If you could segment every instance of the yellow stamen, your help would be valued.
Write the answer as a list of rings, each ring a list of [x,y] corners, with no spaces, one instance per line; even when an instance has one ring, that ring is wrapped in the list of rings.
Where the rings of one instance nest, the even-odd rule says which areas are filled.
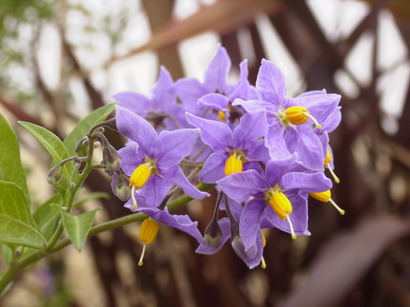
[[[327,154],[327,155],[324,161],[324,167],[328,169],[331,174],[333,178],[336,183],[340,183],[340,180],[336,175],[333,170],[330,166],[329,163],[333,160],[332,157],[331,153],[328,149]]]
[[[340,183],[340,179],[338,178],[334,172],[331,167],[328,167],[328,169],[332,176],[335,182],[336,183]]]
[[[285,110],[285,119],[289,121],[291,123],[295,125],[299,125],[303,124],[307,122],[309,118],[313,121],[318,129],[322,129],[322,125],[315,119],[305,107],[295,106],[291,107],[290,107]]]
[[[133,201],[133,203],[132,210],[136,211],[138,208],[137,202],[135,196],[135,189],[134,184],[131,189],[131,197]]]
[[[324,161],[324,166],[325,168],[329,167],[329,164],[332,160],[332,156],[330,150],[328,150],[327,153],[326,157]]]
[[[291,235],[292,239],[296,239],[297,237],[297,236],[294,231],[293,225],[289,216],[290,215],[286,215],[286,218],[288,222],[290,227]]]
[[[218,111],[219,120],[221,121],[225,121],[226,119],[226,114],[224,112],[220,111]]]
[[[154,220],[150,218],[148,218],[143,221],[141,225],[139,234],[139,238],[143,243],[144,241],[143,248],[138,264],[140,266],[144,265],[143,264],[143,259],[145,254],[146,246],[147,245],[151,244],[155,239],[157,235],[159,230],[159,226],[157,222]]]
[[[266,238],[263,232],[261,231],[262,238],[263,242],[263,248],[265,248],[266,244]]]
[[[225,175],[228,176],[235,173],[240,172],[242,172],[243,168],[243,164],[241,158],[234,154],[227,159],[225,166]]]
[[[130,180],[130,187],[134,187],[135,189],[139,189],[143,187],[149,178],[152,172],[151,169],[150,165],[148,163],[144,163],[139,166],[135,169],[131,175]]]
[[[298,237],[297,236],[294,231],[293,225],[289,217],[289,216],[292,212],[292,205],[291,203],[285,194],[281,192],[272,192],[274,193],[269,195],[269,204],[278,216],[280,218],[283,220],[287,220],[289,224],[291,233],[292,239],[296,239]]]
[[[319,193],[309,193],[310,196],[319,201],[324,202],[330,202],[338,211],[341,215],[345,215],[345,211],[338,206],[331,198],[331,192],[332,191],[328,190],[327,191]]]
[[[266,269],[267,266],[265,260],[263,256],[262,255],[261,261],[261,265],[262,269]]]
[[[281,192],[277,192],[270,195],[269,204],[278,216],[280,218],[283,220],[286,220],[288,215],[291,214],[292,210],[292,206],[289,200],[285,194]]]

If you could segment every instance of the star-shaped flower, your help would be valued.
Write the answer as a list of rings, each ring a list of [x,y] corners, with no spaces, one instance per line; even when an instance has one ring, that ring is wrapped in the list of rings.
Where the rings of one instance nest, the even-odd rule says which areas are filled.
[[[248,112],[264,109],[267,113],[268,117],[269,127],[267,135],[265,139],[271,158],[279,160],[289,159],[295,151],[297,152],[300,160],[306,168],[316,171],[323,171],[323,162],[324,158],[321,143],[316,131],[326,129],[331,130],[335,128],[340,120],[340,109],[338,106],[340,99],[340,95],[332,94],[328,94],[324,91],[307,92],[295,98],[286,99],[285,95],[286,91],[284,78],[280,70],[272,63],[262,59],[262,64],[259,71],[257,79],[256,86],[260,99],[245,101],[238,99],[232,104],[241,106]]]
[[[260,229],[268,227],[276,227],[284,231],[291,233],[294,238],[296,234],[303,235],[310,234],[307,230],[307,197],[310,192],[323,192],[327,190],[331,187],[331,182],[321,172],[311,173],[297,171],[300,165],[296,162],[296,155],[289,160],[279,161],[270,160],[266,165],[264,176],[254,170],[250,170],[243,172],[233,174],[222,179],[217,182],[218,186],[231,198],[240,203],[246,203],[242,212],[239,223],[240,227],[240,236],[244,245],[247,250],[253,246],[260,235]]]
[[[182,188],[185,193],[191,197],[200,199],[210,195],[200,191],[188,181],[182,170],[178,165],[185,157],[189,155],[196,140],[199,132],[195,129],[182,129],[171,131],[163,131],[158,134],[148,122],[139,116],[124,108],[117,106],[116,121],[118,130],[131,141],[123,148],[118,151],[121,157],[121,167],[126,175],[130,176],[130,185],[132,188],[131,199],[127,202],[126,206],[136,211],[137,207],[137,199],[141,200],[145,206],[158,206],[166,196],[171,186],[176,185]]]
[[[209,156],[201,170],[200,175],[201,180],[208,183],[214,183],[225,176],[235,172],[250,169],[256,169],[260,170],[259,161],[265,162],[269,159],[267,150],[264,144],[263,138],[266,134],[267,126],[266,115],[264,110],[256,112],[248,113],[241,118],[240,123],[233,131],[227,124],[221,122],[200,118],[188,113],[186,115],[188,122],[192,125],[200,129],[201,140],[212,149],[213,153]]]

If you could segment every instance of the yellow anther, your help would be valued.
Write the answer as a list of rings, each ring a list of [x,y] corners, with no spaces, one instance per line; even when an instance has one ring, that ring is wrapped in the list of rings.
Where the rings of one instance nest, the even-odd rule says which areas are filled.
[[[220,111],[218,111],[219,120],[221,121],[225,121],[226,119],[226,114],[224,112]]]
[[[332,160],[332,156],[330,151],[328,149],[326,157],[324,161],[324,166],[325,168],[329,167],[329,164]]]
[[[302,107],[294,106],[295,107],[290,107],[285,110],[285,118],[290,122],[295,125],[298,125],[303,124],[307,122],[309,118],[306,115],[307,111],[308,112],[306,108]]]
[[[331,192],[330,190],[326,190],[328,191],[317,193],[309,193],[311,197],[312,197],[317,200],[321,202],[329,202],[329,201],[331,197]]]
[[[289,216],[292,212],[292,205],[291,203],[285,194],[281,192],[277,192],[270,195],[270,198],[268,202],[269,204],[278,216],[280,218],[283,220],[287,220],[289,224],[291,233],[292,239],[296,239],[298,237],[297,236],[294,231],[293,225],[289,217]]]
[[[148,245],[152,243],[155,239],[158,233],[159,229],[159,227],[158,222],[152,219],[148,218],[143,221],[141,225],[139,235],[139,239]]]
[[[313,121],[318,129],[322,129],[322,125],[315,119],[305,107],[295,106],[291,107],[290,107],[285,110],[285,119],[289,121],[291,123],[295,125],[299,125],[303,124],[307,122],[309,118]]]
[[[242,172],[243,168],[243,164],[242,161],[237,155],[233,154],[227,160],[225,166],[225,175],[227,176],[238,172]]]
[[[143,187],[149,178],[152,172],[150,167],[148,163],[144,163],[139,166],[135,169],[131,175],[130,180],[130,187],[134,187],[135,189],[139,189]]]
[[[265,248],[266,244],[266,238],[263,232],[261,230],[261,234],[263,242],[263,248]]]
[[[143,259],[145,254],[146,246],[147,245],[151,244],[155,239],[157,235],[159,230],[159,226],[157,222],[155,220],[148,218],[143,221],[141,225],[139,234],[139,238],[144,244],[143,243],[143,248],[140,259],[138,263],[139,267],[143,265]]]
[[[327,191],[319,193],[309,193],[310,196],[315,199],[322,202],[330,202],[338,211],[341,215],[344,215],[345,213],[346,212],[342,209],[332,200],[331,196],[331,192],[332,191],[328,190]]]
[[[292,213],[292,206],[289,200],[285,194],[281,192],[277,192],[277,193],[272,194],[270,199],[269,200],[269,204],[278,216],[280,218],[283,220],[286,220],[286,216]]]
[[[338,178],[333,170],[329,164],[333,159],[332,160],[332,155],[330,151],[328,149],[326,157],[324,161],[324,167],[328,169],[331,174],[333,178],[336,183],[340,183],[340,179]]]

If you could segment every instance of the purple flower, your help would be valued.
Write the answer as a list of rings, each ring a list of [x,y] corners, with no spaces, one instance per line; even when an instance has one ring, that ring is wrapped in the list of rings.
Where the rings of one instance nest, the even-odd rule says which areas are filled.
[[[200,199],[210,195],[200,191],[188,181],[178,164],[188,155],[189,155],[198,135],[198,131],[194,129],[181,129],[173,131],[163,131],[158,134],[149,123],[142,118],[128,110],[121,107],[117,107],[116,120],[118,130],[130,140],[127,146],[118,151],[121,157],[121,166],[125,174],[130,176],[130,184],[132,188],[131,194],[132,198],[127,202],[126,207],[136,210],[137,199],[145,206],[155,207],[159,205],[165,197],[172,185],[176,185],[182,188],[185,193],[191,197]]]
[[[164,129],[173,130],[181,127],[186,127],[187,125],[184,115],[185,111],[181,105],[176,103],[176,95],[173,81],[168,71],[163,67],[161,67],[158,80],[152,91],[152,98],[148,98],[141,94],[133,92],[127,92],[119,93],[113,97],[120,103],[120,106],[129,110],[150,121],[156,129],[160,131]]]
[[[244,170],[251,169],[256,169],[260,170],[259,161],[265,162],[269,159],[267,150],[264,144],[263,138],[266,134],[267,126],[265,111],[260,111],[246,114],[240,119],[240,124],[232,131],[230,127],[224,123],[210,120],[203,119],[188,113],[186,115],[188,122],[192,125],[200,129],[200,133],[202,141],[211,148],[213,152],[206,161],[200,173],[201,182],[214,183],[228,174],[238,171],[242,171],[242,165]]]
[[[280,160],[289,159],[295,151],[297,152],[300,160],[306,168],[316,171],[323,171],[323,163],[324,159],[321,142],[317,134],[310,124],[312,124],[316,127],[316,131],[326,129],[331,130],[335,128],[340,120],[340,109],[338,106],[340,99],[340,95],[332,94],[328,94],[324,91],[307,92],[295,98],[285,99],[286,91],[284,77],[278,68],[272,63],[263,59],[258,75],[256,85],[260,99],[256,100],[243,101],[238,99],[232,104],[241,106],[248,112],[264,109],[267,111],[269,127],[265,141],[272,159]]]
[[[205,74],[205,81],[202,83],[195,79],[187,78],[177,81],[175,85],[178,96],[181,98],[187,111],[196,115],[202,115],[208,107],[215,112],[206,112],[206,117],[210,119],[220,119],[224,121],[228,119],[232,122],[236,122],[243,113],[242,107],[234,107],[230,104],[237,98],[246,99],[256,98],[256,93],[255,88],[250,85],[248,79],[248,73],[247,60],[242,61],[240,65],[240,77],[238,83],[233,85],[227,83],[228,76],[231,66],[231,61],[227,53],[226,49],[220,46],[210,64]]]
[[[253,246],[260,235],[260,229],[268,227],[276,227],[284,231],[291,233],[293,237],[297,234],[302,235],[308,235],[307,226],[308,215],[307,214],[307,198],[309,192],[324,191],[328,190],[331,186],[330,180],[325,177],[323,173],[310,173],[295,171],[299,169],[299,165],[296,161],[296,155],[289,160],[279,161],[270,160],[266,165],[265,176],[263,176],[255,170],[249,170],[244,172],[233,174],[222,179],[217,182],[218,186],[231,198],[240,203],[246,202],[240,218],[240,236],[244,245],[246,250]]]

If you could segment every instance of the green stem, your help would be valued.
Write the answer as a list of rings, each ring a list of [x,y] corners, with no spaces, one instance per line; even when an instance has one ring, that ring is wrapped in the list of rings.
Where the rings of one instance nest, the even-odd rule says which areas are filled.
[[[0,280],[0,295],[2,294],[8,285],[16,276],[19,272],[31,264],[49,255],[62,249],[72,242],[66,238],[51,246],[51,245],[45,250],[40,250],[30,255],[19,260],[7,270]],[[146,214],[139,213],[129,215],[106,222],[92,227],[88,235],[88,237],[94,236],[102,232],[118,228],[147,218]],[[174,211],[189,202],[192,198],[186,195],[184,195],[170,202],[167,206],[170,211]],[[214,185],[203,183],[199,183],[197,187],[199,190],[206,191],[210,190]],[[76,191],[74,188],[72,191]]]

